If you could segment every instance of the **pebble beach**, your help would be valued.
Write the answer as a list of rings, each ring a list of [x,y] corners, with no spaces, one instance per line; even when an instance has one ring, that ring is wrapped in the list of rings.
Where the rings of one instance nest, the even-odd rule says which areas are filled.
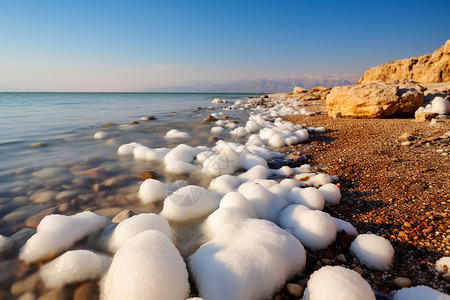
[[[106,158],[102,152],[84,159],[82,164],[62,164],[37,170],[18,167],[9,175],[31,177],[26,184],[16,186],[2,198],[1,265],[10,271],[3,273],[1,296],[6,299],[54,299],[44,297],[120,299],[125,295],[149,298],[184,299],[198,296],[208,299],[315,299],[321,292],[334,293],[318,283],[336,278],[348,278],[338,285],[352,299],[408,299],[407,287],[418,286],[418,291],[445,300],[450,289],[444,261],[439,265],[438,260],[449,256],[447,211],[449,200],[444,190],[448,185],[449,119],[441,119],[432,125],[407,119],[360,120],[327,118],[323,101],[296,101],[283,93],[230,100],[213,106],[189,109],[195,121],[157,125],[152,118],[146,116],[122,125],[104,121],[102,127],[92,131],[93,138],[102,141],[110,150]],[[113,142],[107,137],[112,130],[138,130],[143,138],[125,143]],[[160,136],[158,142],[144,138],[146,131]],[[377,255],[369,254],[367,246],[381,249]],[[118,289],[117,284],[128,281],[128,286]],[[147,269],[138,265],[146,260]],[[132,284],[129,280],[144,278]],[[50,248],[45,241],[52,241]]]

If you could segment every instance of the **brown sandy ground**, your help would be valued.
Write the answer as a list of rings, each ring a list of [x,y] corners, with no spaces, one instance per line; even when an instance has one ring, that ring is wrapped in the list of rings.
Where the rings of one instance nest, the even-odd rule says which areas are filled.
[[[449,138],[442,135],[450,130],[450,120],[439,120],[435,126],[429,122],[419,123],[411,119],[400,118],[382,119],[333,119],[324,114],[312,116],[297,115],[285,117],[286,120],[309,127],[323,126],[328,130],[322,134],[310,134],[310,143],[289,148],[298,155],[305,154],[314,170],[338,176],[342,195],[341,205],[325,208],[326,212],[352,223],[360,233],[373,233],[387,238],[395,248],[395,261],[392,269],[388,271],[376,271],[363,266],[351,256],[348,249],[353,238],[342,234],[338,235],[337,241],[327,250],[308,253],[308,261],[306,274],[310,274],[324,264],[341,265],[352,269],[356,268],[375,290],[388,294],[400,288],[392,281],[398,277],[407,277],[412,281],[412,285],[427,285],[448,294],[450,290],[450,277],[445,278],[434,270],[435,261],[444,256],[450,256],[450,149]],[[290,281],[305,286],[309,275]],[[274,299],[292,299],[285,290]],[[411,145],[400,145],[406,140],[410,141]],[[382,299],[386,296],[382,294],[376,297]]]

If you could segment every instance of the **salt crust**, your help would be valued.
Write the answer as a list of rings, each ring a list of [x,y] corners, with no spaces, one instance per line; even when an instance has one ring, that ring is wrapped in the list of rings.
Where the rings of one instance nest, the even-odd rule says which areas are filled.
[[[101,290],[100,299],[108,300],[137,299],[162,299],[175,300],[188,298],[190,289],[188,279],[188,274],[185,263],[178,251],[166,234],[156,230],[149,230],[140,233],[132,238],[122,247],[118,250],[114,257],[110,267],[101,285]]]
[[[378,236],[374,234],[360,234],[352,243],[350,247],[350,251],[360,262],[369,267],[378,270],[387,270],[390,268],[394,258],[394,250],[390,242],[386,239],[382,237]]]
[[[106,227],[111,221],[103,216],[99,216],[89,211],[85,211],[72,216],[57,215],[53,214],[45,217],[37,227],[37,232],[29,239],[21,250],[19,258],[29,263],[35,262],[46,257],[53,255],[68,249],[76,242],[89,234],[100,230]]]
[[[369,284],[357,273],[352,270],[339,266],[325,266],[314,272],[311,276],[307,284],[307,288],[302,299],[306,300],[376,300],[375,296]]]
[[[62,287],[69,284],[91,280],[97,280],[101,278],[108,269],[111,262],[112,258],[108,256],[99,254],[86,250],[74,250],[72,251],[68,251],[44,266],[39,270],[39,274],[45,286],[49,289],[54,289]]]

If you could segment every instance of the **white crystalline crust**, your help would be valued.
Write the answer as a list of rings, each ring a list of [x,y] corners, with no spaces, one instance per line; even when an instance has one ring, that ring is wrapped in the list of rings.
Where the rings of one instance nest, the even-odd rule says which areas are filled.
[[[39,274],[45,286],[49,289],[54,289],[62,287],[68,284],[86,281],[89,280],[97,280],[101,278],[108,269],[111,262],[112,258],[108,256],[99,254],[86,250],[75,250],[66,252],[60,256],[44,266],[39,270]]]
[[[376,300],[375,296],[370,286],[358,273],[340,266],[325,266],[313,273],[310,278],[307,284],[307,288],[302,299],[306,300]]]
[[[108,271],[102,283],[100,299],[109,300],[136,299],[162,299],[175,300],[188,298],[189,290],[188,274],[185,263],[170,239],[165,234],[155,230],[149,230],[140,233],[132,238],[122,247],[118,251],[115,255]]]
[[[394,296],[394,300],[446,300],[450,300],[450,296],[433,289],[427,286],[421,286],[417,286],[408,288],[403,288],[398,291]]]
[[[360,261],[367,266],[374,269],[379,270],[385,270],[389,269],[393,261],[394,257],[394,250],[392,246],[388,240],[382,237],[372,234],[360,234],[352,243],[350,249],[351,253]]]
[[[106,227],[111,221],[103,216],[99,216],[91,212],[87,211],[72,216],[56,215],[50,215],[45,217],[40,223],[37,228],[37,233],[30,238],[23,247],[19,256],[21,260],[31,263],[66,250],[73,246],[75,242],[93,232],[98,231]]]

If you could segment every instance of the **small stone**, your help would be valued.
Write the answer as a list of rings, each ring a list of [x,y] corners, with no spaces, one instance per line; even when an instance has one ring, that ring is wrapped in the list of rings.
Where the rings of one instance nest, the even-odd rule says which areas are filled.
[[[298,297],[302,296],[304,288],[301,285],[292,283],[288,283],[286,286],[286,288],[290,295]]]
[[[112,219],[123,210],[122,208],[118,207],[109,207],[107,208],[102,208],[94,211],[94,213],[98,215],[108,217],[106,218]]]
[[[393,281],[398,288],[404,288],[411,287],[412,285],[412,281],[409,279],[405,277],[398,277],[393,280]]]
[[[86,171],[85,174],[86,176],[93,177],[97,177],[102,174],[103,174],[105,170],[103,168],[97,167],[98,168],[93,168]]]
[[[212,136],[213,137],[209,137],[208,140],[210,142],[216,142],[220,139],[218,137]]]
[[[58,192],[45,190],[46,191],[39,191],[30,196],[30,200],[36,203],[42,204],[43,203],[47,203],[53,200],[54,198],[57,194],[57,193]]]
[[[409,141],[413,139],[413,135],[411,133],[407,132],[403,133],[402,135],[400,135],[398,139],[401,141]]]
[[[324,265],[330,265],[331,264],[331,260],[327,258],[324,258],[322,259],[321,260]]]
[[[157,119],[153,116],[149,116],[141,118],[141,120],[148,121],[155,120]]]
[[[225,116],[222,117],[223,120],[226,120],[230,118],[230,117],[225,115]]]
[[[139,124],[139,122],[137,121],[131,121],[130,124],[135,125],[135,124]]]
[[[115,123],[111,122],[105,122],[100,125],[105,126],[112,126],[117,125]]]
[[[406,142],[402,142],[401,145],[404,146],[410,146],[411,144],[411,142],[409,141],[404,141]]]
[[[353,268],[353,270],[354,271],[360,275],[362,276],[364,272],[360,267],[357,267]]]
[[[406,227],[410,228],[411,226],[410,222],[406,221],[406,223],[405,221],[403,225]]]
[[[436,113],[422,113],[415,116],[415,120],[418,122],[422,122],[429,121],[435,118],[435,117],[439,115]]]
[[[198,111],[202,109],[201,107],[198,107],[192,110],[195,112]]]
[[[61,288],[60,288],[52,290],[45,294],[39,297],[38,300],[64,300],[69,299],[69,291],[63,287]]]
[[[159,176],[156,172],[152,171],[143,171],[138,174],[138,177],[143,180],[150,179],[158,179],[159,177]]]
[[[49,146],[45,143],[41,142],[36,142],[38,143],[34,143],[30,145],[30,147],[35,148],[41,148]]]
[[[39,274],[39,272],[36,272],[31,275],[21,280],[14,282],[14,283],[11,287],[11,294],[15,296],[18,296],[24,294],[28,292],[32,292],[36,288],[38,283],[40,279]]]
[[[344,255],[345,254],[340,254],[336,256],[336,259],[341,262],[344,263],[348,262],[347,261]]]
[[[64,214],[70,211],[73,207],[73,205],[69,203],[63,203],[58,206],[58,208],[59,212],[63,214]]]
[[[131,217],[135,215],[135,214],[132,210],[126,209],[117,214],[112,220],[112,222],[116,223],[120,223],[122,221]]]
[[[26,219],[25,223],[27,227],[33,228],[37,228],[37,227],[43,218],[48,215],[53,214],[57,212],[57,208],[56,207],[53,207],[46,209],[34,215],[33,215]]]
[[[398,234],[399,237],[406,237],[409,235],[404,231],[399,231]]]
[[[74,198],[78,195],[78,192],[76,191],[67,190],[59,193],[55,196],[55,199],[58,201],[65,201],[70,200]]]
[[[214,117],[210,115],[209,115],[202,121],[205,122],[214,122],[218,120]]]
[[[439,136],[433,136],[426,139],[429,143],[430,142],[435,141],[439,139]]]
[[[99,290],[97,284],[96,284],[92,282],[86,282],[78,287],[75,291],[73,296],[73,300],[95,300],[99,299]]]

